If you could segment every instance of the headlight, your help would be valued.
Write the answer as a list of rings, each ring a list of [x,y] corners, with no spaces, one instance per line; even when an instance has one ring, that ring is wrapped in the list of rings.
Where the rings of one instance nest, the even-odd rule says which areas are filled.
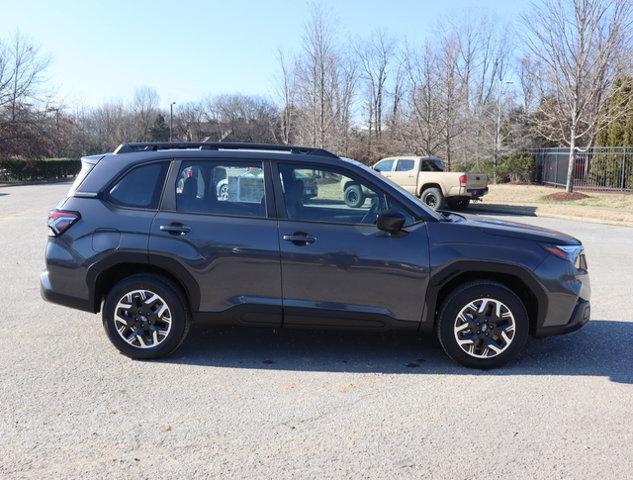
[[[583,255],[584,249],[582,245],[544,245],[545,250],[564,260],[568,260],[578,268],[586,268],[587,265],[583,266],[584,261],[580,258],[585,256]]]

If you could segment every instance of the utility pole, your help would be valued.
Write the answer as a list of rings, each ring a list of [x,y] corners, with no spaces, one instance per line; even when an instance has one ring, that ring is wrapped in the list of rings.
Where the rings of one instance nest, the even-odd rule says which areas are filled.
[[[170,107],[170,111],[169,130],[169,139],[170,143],[172,141],[173,123],[173,106],[174,104],[175,106],[176,102],[171,102]]]
[[[499,78],[499,92],[497,102],[497,119],[496,123],[495,144],[493,162],[493,183],[496,184],[497,180],[497,172],[498,154],[501,147],[501,134],[500,130],[501,114],[501,100],[503,92],[503,84],[513,84],[514,82],[509,80],[503,81]]]

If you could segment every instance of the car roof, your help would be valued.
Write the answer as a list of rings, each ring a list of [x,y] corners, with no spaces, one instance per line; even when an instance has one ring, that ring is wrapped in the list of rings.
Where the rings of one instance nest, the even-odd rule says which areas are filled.
[[[222,149],[223,145],[216,149],[204,149],[196,148],[196,144],[191,144],[193,148],[183,148],[184,143],[179,143],[179,148],[162,148],[154,150],[147,150],[131,151],[120,153],[115,152],[84,157],[81,161],[94,164],[94,168],[81,185],[81,191],[94,192],[99,191],[116,177],[133,166],[149,162],[191,159],[202,160],[224,159],[239,160],[246,160],[250,159],[295,162],[310,164],[318,163],[332,166],[359,163],[354,160],[343,158],[324,150],[290,146],[281,146],[267,145],[260,149],[261,145],[241,144],[226,144],[230,146],[239,145],[239,148]],[[275,146],[286,150],[276,150]]]

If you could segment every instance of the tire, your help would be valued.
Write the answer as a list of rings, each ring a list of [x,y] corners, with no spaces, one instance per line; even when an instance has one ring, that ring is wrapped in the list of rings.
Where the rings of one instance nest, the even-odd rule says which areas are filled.
[[[470,198],[466,197],[451,197],[447,198],[447,202],[450,209],[461,211],[467,209],[470,203]]]
[[[425,189],[422,193],[421,196],[422,201],[428,206],[434,210],[442,210],[446,208],[445,198],[442,193],[440,189],[433,187]]]
[[[524,305],[518,296],[502,284],[490,281],[473,281],[458,287],[448,295],[441,307],[436,328],[438,338],[446,354],[455,361],[466,367],[480,369],[488,369],[500,367],[516,357],[525,347],[529,334],[529,319]],[[482,314],[474,314],[482,308],[486,309]],[[501,311],[501,317],[492,314]],[[462,347],[458,341],[458,336],[462,341]],[[499,304],[499,310],[494,312]]]
[[[103,326],[112,344],[124,355],[134,359],[153,359],[165,357],[175,352],[185,340],[190,327],[190,315],[184,295],[180,289],[166,278],[152,274],[136,274],[119,281],[107,294],[102,313]],[[144,332],[140,335],[134,335],[134,331]],[[115,319],[115,309],[119,315]],[[154,295],[158,297],[152,302]],[[128,337],[127,342],[122,336]],[[126,308],[129,303],[130,309]]]
[[[346,187],[344,191],[344,200],[347,206],[351,208],[359,208],[364,204],[365,200],[365,196],[360,185],[356,184],[351,184]]]
[[[224,201],[228,200],[229,196],[229,192],[228,183],[221,183],[218,188],[217,191],[217,199],[220,201]]]

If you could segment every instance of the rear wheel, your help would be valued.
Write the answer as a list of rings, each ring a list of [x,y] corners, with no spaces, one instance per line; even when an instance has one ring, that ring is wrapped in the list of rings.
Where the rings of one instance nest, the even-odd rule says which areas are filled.
[[[477,281],[462,285],[453,291],[445,300],[439,314],[437,328],[438,337],[444,350],[452,359],[465,366],[473,368],[486,369],[498,367],[513,359],[524,347],[528,339],[529,323],[527,312],[520,298],[506,287],[499,283],[486,281]]]
[[[454,210],[464,210],[468,207],[470,202],[470,198],[466,197],[451,197],[447,199],[448,207]]]
[[[363,205],[365,201],[365,197],[362,190],[361,186],[357,184],[351,184],[346,187],[344,191],[344,200],[347,206],[351,208],[358,208]]]
[[[120,281],[111,289],[106,298],[102,314],[104,328],[111,342],[122,354],[135,359],[148,359],[164,357],[171,354],[182,344],[189,330],[189,314],[182,294],[178,288],[165,278],[151,274],[140,274],[131,276]]]
[[[446,207],[445,198],[439,188],[432,187],[424,190],[421,195],[421,198],[424,203],[434,210],[441,210]]]

